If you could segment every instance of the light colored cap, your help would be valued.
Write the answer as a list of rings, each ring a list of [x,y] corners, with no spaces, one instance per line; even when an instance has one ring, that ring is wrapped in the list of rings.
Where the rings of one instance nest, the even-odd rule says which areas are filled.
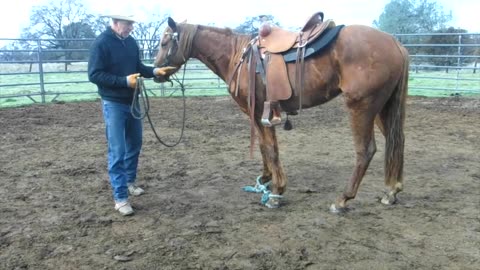
[[[133,15],[127,15],[129,16],[121,15],[105,15],[105,17],[108,17],[112,19],[121,20],[125,21],[136,22],[136,20]]]

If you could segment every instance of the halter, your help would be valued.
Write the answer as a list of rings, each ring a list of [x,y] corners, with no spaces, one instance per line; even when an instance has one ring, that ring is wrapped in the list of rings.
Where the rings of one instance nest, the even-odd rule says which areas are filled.
[[[172,45],[168,50],[167,55],[166,55],[164,64],[161,66],[168,66],[170,65],[171,57],[177,53],[179,46],[179,33],[177,32],[176,32],[164,34],[170,36],[170,41],[174,42],[173,43],[173,47]],[[183,56],[182,54],[183,60],[185,60],[184,54]]]
[[[172,65],[172,61],[180,49],[181,53],[181,58],[183,62],[182,64],[186,63],[191,54],[192,46],[193,39],[196,33],[198,26],[192,26],[194,27],[191,32],[191,35],[186,34],[182,35],[185,40],[182,40],[183,44],[180,44],[180,34],[181,34],[180,30],[185,30],[177,27],[176,31],[171,33],[166,33],[163,35],[169,36],[170,40],[173,44],[168,50],[164,61],[161,66],[168,66]]]

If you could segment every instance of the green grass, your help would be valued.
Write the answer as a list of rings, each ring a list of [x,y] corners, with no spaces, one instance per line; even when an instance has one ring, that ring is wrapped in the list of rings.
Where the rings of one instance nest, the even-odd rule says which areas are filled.
[[[99,98],[96,86],[87,80],[86,63],[75,63],[68,66],[68,70],[74,72],[64,73],[64,64],[45,64],[44,69],[45,75],[43,79],[45,84],[43,91],[40,87],[40,75],[33,73],[29,74],[29,65],[12,65],[6,64],[0,65],[1,72],[0,79],[0,107],[22,106],[34,103],[61,101],[68,102],[88,100],[94,100]],[[480,97],[480,71],[474,74],[472,70],[462,70],[459,74],[455,71],[445,72],[429,72],[421,71],[417,73],[411,72],[409,80],[409,95],[436,97],[458,95],[472,97]],[[185,75],[185,96],[212,96],[229,95],[225,83],[199,62],[188,63]],[[169,83],[158,84],[147,78],[145,84],[150,96],[178,96],[182,94],[178,84],[174,83],[173,86]],[[38,67],[32,65],[32,72],[38,72]],[[177,76],[181,80],[184,72],[178,72]],[[21,85],[12,86],[16,84],[33,84],[31,85]],[[17,98],[12,95],[22,95]]]
[[[17,73],[25,73],[28,68],[20,65],[16,65],[16,69],[11,66],[0,66],[4,75],[0,75],[0,108],[5,107],[20,106],[35,103],[64,101],[69,102],[87,100],[94,100],[99,98],[96,85],[89,83],[86,72],[86,66],[84,65],[83,70],[77,67],[69,68],[69,72],[72,68],[75,72],[65,73],[61,70],[65,67],[59,64],[56,68],[52,68],[44,70],[46,72],[43,79],[44,83],[44,89],[40,89],[40,74],[27,74],[14,74]],[[177,73],[178,79],[184,82],[185,96],[215,96],[228,95],[226,84],[210,71],[198,65],[188,65],[188,69],[183,79],[183,72]],[[168,82],[160,84],[155,82],[151,79],[145,79],[145,86],[148,91],[149,96],[181,96],[182,92],[179,84],[175,82],[172,84]],[[14,85],[16,84],[32,84],[30,85]],[[38,72],[34,68],[31,72]],[[13,74],[6,74],[8,72]]]
[[[473,70],[463,70],[458,73],[455,71],[451,71],[448,73],[439,71],[433,72],[419,72],[417,73],[411,72],[409,78],[409,95],[414,95],[436,97],[459,95],[469,97],[480,97],[480,70],[473,74]]]

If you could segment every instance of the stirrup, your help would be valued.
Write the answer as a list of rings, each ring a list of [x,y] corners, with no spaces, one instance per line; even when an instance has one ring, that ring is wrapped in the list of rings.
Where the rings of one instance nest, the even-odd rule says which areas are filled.
[[[271,127],[273,126],[269,119],[267,118],[262,118],[261,121],[262,125],[264,125],[266,127]]]
[[[269,101],[265,101],[264,103],[264,107],[262,115],[261,122],[264,126],[269,127],[273,126],[269,119],[271,111],[270,103]]]
[[[282,120],[280,119],[282,118],[274,117],[271,121],[267,118],[263,118],[262,117],[261,122],[264,126],[269,127],[280,125]]]
[[[270,122],[273,126],[277,126],[277,125],[281,124],[282,121],[280,117],[272,117],[272,118]]]

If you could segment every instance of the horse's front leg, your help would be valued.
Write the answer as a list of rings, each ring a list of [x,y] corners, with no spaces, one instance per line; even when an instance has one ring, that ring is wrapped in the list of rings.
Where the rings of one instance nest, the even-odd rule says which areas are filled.
[[[279,158],[278,144],[275,131],[275,127],[266,127],[261,124],[260,121],[256,121],[256,124],[259,135],[259,146],[263,162],[262,184],[264,184],[271,180],[270,191],[272,192],[268,194],[268,200],[265,205],[270,208],[276,208],[280,206],[282,195],[286,189],[287,179]]]
[[[260,149],[261,154],[263,163],[263,171],[261,176],[260,177],[259,182],[264,185],[267,184],[267,185],[271,183],[272,181],[272,173],[269,166],[267,165],[267,161],[265,153],[266,153],[265,147],[260,143],[259,147]]]

